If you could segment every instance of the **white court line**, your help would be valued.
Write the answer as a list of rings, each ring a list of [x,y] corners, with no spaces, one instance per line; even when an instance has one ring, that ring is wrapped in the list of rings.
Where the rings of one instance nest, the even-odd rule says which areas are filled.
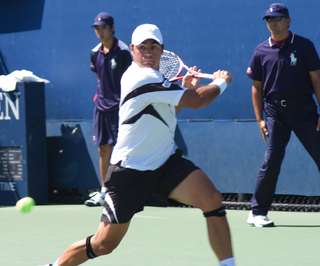
[[[169,219],[164,217],[149,216],[137,215],[133,216],[139,218],[143,218],[158,219]]]

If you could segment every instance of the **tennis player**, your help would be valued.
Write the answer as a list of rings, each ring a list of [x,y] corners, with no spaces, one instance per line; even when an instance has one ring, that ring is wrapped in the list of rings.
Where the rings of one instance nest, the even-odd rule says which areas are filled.
[[[119,115],[119,129],[118,140],[111,157],[111,164],[106,175],[105,184],[108,189],[106,194],[103,212],[99,228],[95,235],[90,236],[71,245],[52,266],[65,266],[78,265],[90,259],[111,253],[118,246],[128,229],[131,220],[135,213],[143,210],[145,200],[152,194],[167,199],[171,199],[200,208],[206,220],[210,244],[222,266],[236,266],[233,256],[231,238],[225,210],[222,205],[220,193],[205,173],[190,161],[182,157],[181,149],[175,150],[174,133],[177,124],[176,113],[181,107],[200,108],[207,106],[221,94],[232,80],[231,74],[226,71],[218,71],[214,73],[214,81],[208,85],[198,86],[198,82],[189,72],[184,78],[181,86],[172,83],[165,79],[159,71],[159,61],[164,47],[162,35],[158,27],[151,24],[143,24],[136,28],[132,36],[132,42],[130,49],[133,56],[133,62],[123,75],[121,81],[121,95]],[[196,70],[196,66],[191,69]]]

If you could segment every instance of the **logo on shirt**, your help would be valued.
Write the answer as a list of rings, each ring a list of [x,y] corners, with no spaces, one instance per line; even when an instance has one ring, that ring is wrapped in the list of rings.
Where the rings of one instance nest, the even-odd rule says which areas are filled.
[[[117,65],[117,61],[116,63],[115,58],[112,58],[111,61],[111,68],[114,69],[115,69]]]
[[[295,66],[297,63],[297,59],[294,54],[296,51],[295,51],[290,54],[291,64],[290,62],[291,66]]]
[[[247,69],[247,73],[250,74],[252,73],[252,70],[249,66]]]

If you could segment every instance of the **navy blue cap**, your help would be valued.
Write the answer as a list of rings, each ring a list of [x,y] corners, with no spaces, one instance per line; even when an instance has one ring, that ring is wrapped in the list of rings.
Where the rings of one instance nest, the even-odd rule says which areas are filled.
[[[273,3],[267,8],[266,13],[266,15],[262,18],[265,19],[267,17],[286,16],[290,17],[289,16],[289,12],[287,8],[284,4],[278,3]]]
[[[104,26],[102,27],[112,24],[114,24],[114,22],[113,18],[109,13],[103,12],[99,14],[95,17],[94,24],[93,23],[92,27],[95,26]]]

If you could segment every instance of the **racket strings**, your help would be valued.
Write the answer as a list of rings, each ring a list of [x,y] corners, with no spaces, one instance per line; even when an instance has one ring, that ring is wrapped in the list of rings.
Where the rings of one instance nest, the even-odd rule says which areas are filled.
[[[168,53],[166,53],[164,52],[161,57],[160,62],[160,73],[161,71],[168,80],[169,80],[174,77],[179,76],[182,71],[182,68],[180,60],[176,57]]]

